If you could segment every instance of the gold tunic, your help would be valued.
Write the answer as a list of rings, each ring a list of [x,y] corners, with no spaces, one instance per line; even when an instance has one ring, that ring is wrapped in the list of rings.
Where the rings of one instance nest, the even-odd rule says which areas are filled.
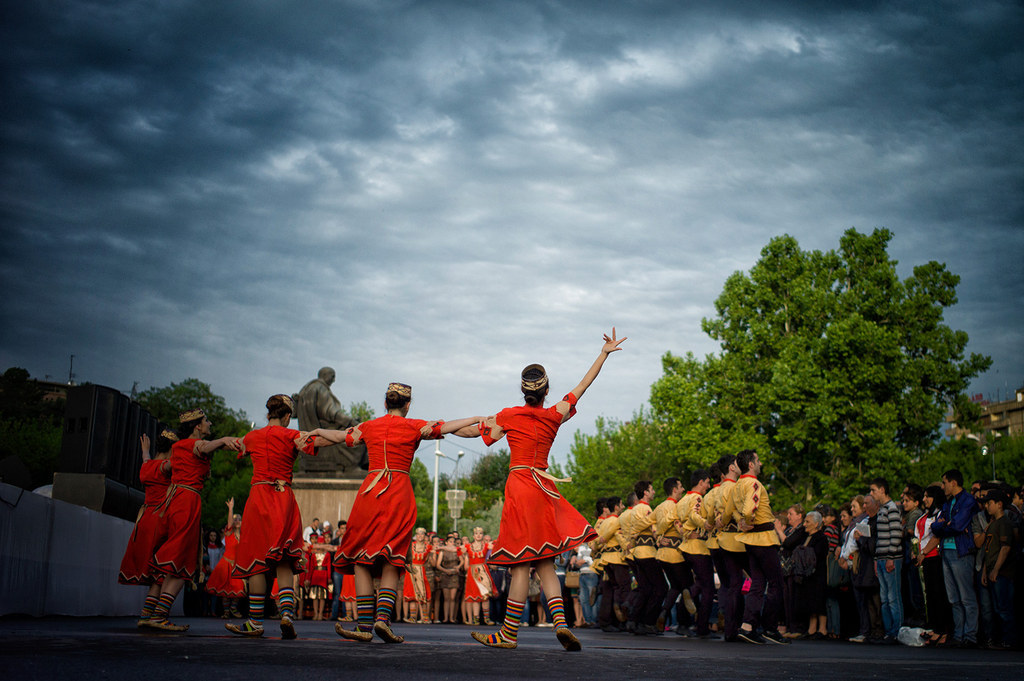
[[[745,552],[745,545],[738,540],[738,529],[735,524],[734,516],[735,508],[735,491],[736,482],[726,478],[722,483],[719,497],[716,506],[717,513],[721,516],[724,527],[717,537],[720,548],[735,552]]]
[[[634,507],[629,507],[622,512],[619,516],[620,532],[619,536],[624,560],[631,560],[634,556],[634,548],[633,543],[635,539],[633,528]]]
[[[619,516],[612,514],[601,519],[599,527],[594,529],[598,532],[601,539],[605,541],[600,559],[605,564],[623,565],[624,561],[621,545],[621,537]]]
[[[653,514],[655,518],[654,533],[658,541],[656,556],[657,560],[667,563],[680,563],[684,561],[681,550],[682,539],[676,527],[678,502],[670,497],[655,508]],[[667,539],[674,545],[671,546],[662,546],[660,540]]]
[[[718,482],[704,495],[703,502],[701,506],[701,516],[705,522],[708,532],[706,541],[706,545],[709,550],[714,550],[720,548],[718,541],[718,530],[714,528],[716,520],[718,498],[721,492],[721,486]]]
[[[764,530],[741,532],[738,537],[739,541],[746,545],[757,546],[776,546],[781,544],[774,529],[774,516],[771,509],[769,496],[765,488],[754,475],[746,474],[741,476],[734,490],[735,506],[735,512],[734,516],[737,521],[742,518],[747,523],[754,526],[770,526]]]
[[[681,551],[695,555],[709,555],[710,551],[705,540],[700,537],[705,535],[706,522],[703,516],[702,511],[704,504],[704,500],[699,493],[690,490],[680,501],[676,506],[676,512],[678,519],[682,522],[684,535],[688,536],[694,533],[690,539],[684,538],[681,547]]]
[[[656,518],[649,504],[640,501],[633,508],[632,530],[635,545],[633,556],[636,560],[655,558],[657,553],[654,531],[654,526]]]

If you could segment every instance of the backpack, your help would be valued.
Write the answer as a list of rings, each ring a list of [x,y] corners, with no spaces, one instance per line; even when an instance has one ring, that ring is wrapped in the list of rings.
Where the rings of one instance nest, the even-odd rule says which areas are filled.
[[[792,574],[798,583],[802,583],[804,580],[813,576],[816,570],[816,555],[813,549],[808,546],[811,538],[809,535],[807,539],[802,545],[795,548],[792,555]]]

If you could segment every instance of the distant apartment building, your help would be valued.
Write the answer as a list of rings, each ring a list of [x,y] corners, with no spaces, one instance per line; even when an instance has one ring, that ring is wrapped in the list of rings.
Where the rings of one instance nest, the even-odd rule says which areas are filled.
[[[947,421],[951,425],[946,431],[946,435],[951,438],[956,439],[972,434],[990,441],[994,438],[1024,434],[1024,387],[1016,389],[1014,398],[997,402],[979,401],[982,411],[979,428],[974,431],[963,428],[952,421],[952,412],[947,417]]]

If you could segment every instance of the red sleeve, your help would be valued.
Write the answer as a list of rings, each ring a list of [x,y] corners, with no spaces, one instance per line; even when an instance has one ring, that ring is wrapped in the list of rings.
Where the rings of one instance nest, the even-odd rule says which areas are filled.
[[[437,439],[442,437],[441,430],[442,426],[446,423],[442,420],[437,420],[439,421],[434,422],[430,435],[430,439]]]
[[[354,438],[352,428],[346,429],[345,445],[350,448],[355,446],[354,442]]]
[[[568,413],[562,420],[563,422],[568,420],[573,417],[576,413],[576,406],[578,399],[574,393],[570,392],[563,397],[561,401],[566,401],[570,405],[570,409]]]
[[[498,441],[491,436],[491,428],[487,426],[485,421],[481,421],[478,425],[479,432],[484,443],[487,447]]]

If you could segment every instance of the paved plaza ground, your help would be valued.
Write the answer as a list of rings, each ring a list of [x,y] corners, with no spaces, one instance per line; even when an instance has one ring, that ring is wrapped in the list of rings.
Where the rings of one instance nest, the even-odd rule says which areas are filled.
[[[826,642],[796,642],[788,646],[764,646],[684,639],[673,634],[655,638],[579,630],[583,652],[563,652],[550,629],[530,628],[522,631],[517,651],[487,649],[469,638],[470,627],[447,625],[396,625],[395,631],[407,637],[406,644],[358,643],[338,639],[330,622],[297,622],[298,640],[281,641],[276,621],[269,621],[265,639],[244,639],[227,634],[220,619],[185,618],[174,621],[192,625],[184,635],[136,630],[134,618],[0,617],[0,667],[4,679],[69,681],[73,679],[245,681],[264,679],[294,679],[303,681],[354,679],[434,679],[514,678],[533,679],[710,679],[732,681],[743,679],[812,679],[816,681],[883,679],[890,681],[989,679],[1004,681],[1024,678],[1024,653],[876,646]]]

